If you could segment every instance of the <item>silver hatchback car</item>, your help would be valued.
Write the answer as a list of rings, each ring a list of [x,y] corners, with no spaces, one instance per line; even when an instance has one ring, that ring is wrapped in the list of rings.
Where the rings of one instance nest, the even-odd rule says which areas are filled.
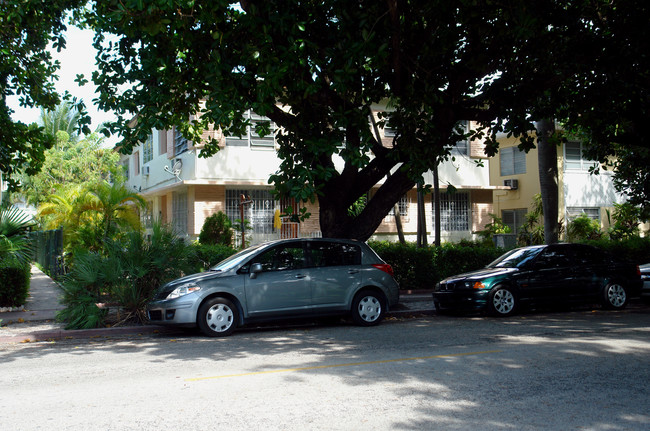
[[[158,288],[147,308],[150,321],[157,324],[197,327],[207,336],[227,336],[237,327],[253,322],[283,319],[294,317],[311,317],[348,314],[358,325],[369,326],[380,323],[389,308],[394,307],[399,302],[399,289],[391,268],[365,243],[352,240],[314,238],[273,241],[248,248],[219,263],[208,271],[180,278]]]

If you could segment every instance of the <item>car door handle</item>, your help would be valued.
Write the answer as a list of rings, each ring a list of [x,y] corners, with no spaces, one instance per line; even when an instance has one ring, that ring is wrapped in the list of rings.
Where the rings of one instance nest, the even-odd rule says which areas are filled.
[[[360,271],[356,269],[349,269],[348,272],[348,274],[356,274]]]
[[[298,279],[302,279],[306,277],[306,275],[304,274],[299,274],[295,275],[295,278]]]

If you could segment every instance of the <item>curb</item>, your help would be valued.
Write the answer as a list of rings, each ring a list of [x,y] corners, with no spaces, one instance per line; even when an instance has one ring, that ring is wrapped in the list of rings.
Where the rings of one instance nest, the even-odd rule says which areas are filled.
[[[0,336],[0,344],[5,343],[23,343],[53,341],[67,339],[81,339],[98,338],[125,335],[139,335],[163,333],[178,333],[179,329],[173,326],[151,325],[144,326],[131,326],[88,329],[72,330],[58,329],[35,331],[13,336]],[[434,309],[403,309],[388,312],[385,317],[392,317],[408,315],[435,315]]]

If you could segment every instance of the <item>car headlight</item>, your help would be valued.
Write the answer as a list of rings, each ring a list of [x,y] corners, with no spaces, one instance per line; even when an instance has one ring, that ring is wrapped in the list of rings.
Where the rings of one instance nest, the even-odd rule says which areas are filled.
[[[174,299],[188,294],[193,292],[200,291],[201,287],[193,283],[188,283],[175,288],[172,292],[167,295],[166,299]]]

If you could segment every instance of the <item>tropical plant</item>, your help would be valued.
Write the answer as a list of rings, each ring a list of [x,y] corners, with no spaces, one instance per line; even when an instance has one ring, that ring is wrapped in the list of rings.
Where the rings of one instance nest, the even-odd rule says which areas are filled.
[[[56,137],[58,132],[64,132],[71,140],[76,141],[78,137],[78,124],[83,115],[74,107],[70,101],[65,100],[50,111],[50,109],[41,108],[40,121],[45,133]]]
[[[511,233],[511,228],[507,225],[503,223],[502,219],[494,214],[490,213],[489,215],[491,218],[493,220],[485,225],[484,230],[477,232],[477,233],[482,239],[484,244],[493,244],[493,236],[499,234],[504,234]]]
[[[640,235],[639,229],[640,221],[642,214],[642,209],[628,202],[620,204],[614,203],[614,210],[611,214],[607,211],[609,222],[613,218],[614,222],[608,231],[610,238],[616,240],[629,239]]]
[[[132,231],[117,239],[108,238],[102,253],[78,251],[72,269],[65,279],[63,286],[65,293],[63,301],[67,308],[58,316],[67,323],[69,327],[103,326],[109,316],[104,309],[91,305],[101,303],[118,308],[118,314],[114,317],[113,324],[119,324],[127,321],[146,322],[145,306],[151,299],[154,289],[164,283],[194,271],[195,263],[193,248],[183,242],[173,231],[171,227],[155,221],[150,234],[145,236],[141,231]],[[84,312],[90,312],[88,320],[81,318]]]
[[[81,211],[94,213],[99,216],[98,223],[98,232],[101,236],[97,239],[104,240],[110,238],[112,234],[116,234],[120,228],[127,228],[133,230],[139,230],[141,226],[140,221],[139,209],[146,208],[146,202],[140,195],[127,189],[123,184],[117,183],[110,184],[106,180],[95,185],[88,190],[89,198],[82,204]]]
[[[32,247],[25,233],[28,229],[34,225],[33,219],[21,210],[16,207],[12,207],[7,209],[0,209],[0,266],[15,266],[22,267],[29,264],[32,254]]]
[[[583,213],[573,220],[569,222],[567,230],[567,239],[572,242],[591,240],[596,240],[601,238],[603,234],[600,228],[600,224],[597,220],[593,220]]]
[[[123,231],[140,230],[140,221],[139,210],[145,207],[146,201],[136,193],[130,191],[120,183],[111,184],[103,181],[98,183],[83,186],[79,185],[65,189],[50,196],[49,201],[40,206],[38,215],[43,218],[45,226],[53,229],[61,227],[64,232],[64,242],[68,250],[83,247],[93,250],[101,250],[107,239],[120,235]]]

